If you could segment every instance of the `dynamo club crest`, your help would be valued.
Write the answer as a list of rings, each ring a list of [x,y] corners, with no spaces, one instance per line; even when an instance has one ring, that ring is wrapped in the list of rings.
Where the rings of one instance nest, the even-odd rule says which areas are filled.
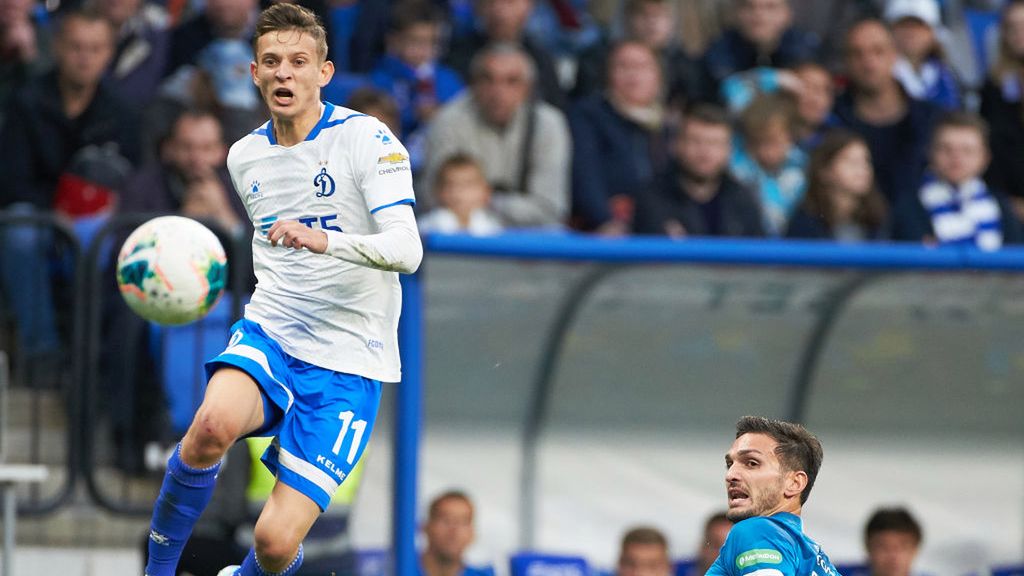
[[[313,182],[314,186],[319,189],[316,193],[316,197],[328,197],[334,194],[335,190],[335,181],[328,173],[325,167],[315,176]]]

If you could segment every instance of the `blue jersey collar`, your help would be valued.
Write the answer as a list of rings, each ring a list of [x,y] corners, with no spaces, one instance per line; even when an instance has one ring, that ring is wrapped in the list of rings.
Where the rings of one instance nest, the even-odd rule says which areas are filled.
[[[335,107],[331,102],[323,102],[324,106],[323,112],[317,123],[305,139],[305,141],[313,141],[317,136],[328,123],[334,111]],[[266,135],[270,144],[274,146],[278,144],[274,135],[273,120],[271,119],[268,123],[266,131]]]

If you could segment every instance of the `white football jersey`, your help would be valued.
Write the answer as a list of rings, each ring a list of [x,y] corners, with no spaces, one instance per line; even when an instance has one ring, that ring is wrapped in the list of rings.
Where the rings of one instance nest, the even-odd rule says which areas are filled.
[[[353,264],[329,255],[271,245],[265,234],[276,220],[295,220],[313,228],[357,234],[377,233],[372,213],[398,205],[415,203],[408,152],[383,123],[372,117],[325,102],[321,118],[304,142],[286,148],[276,143],[270,122],[236,142],[230,149],[227,162],[231,177],[255,228],[252,246],[257,285],[250,303],[246,306],[245,317],[258,323],[289,355],[320,367],[394,383],[401,379],[396,329],[402,303],[398,275]]]

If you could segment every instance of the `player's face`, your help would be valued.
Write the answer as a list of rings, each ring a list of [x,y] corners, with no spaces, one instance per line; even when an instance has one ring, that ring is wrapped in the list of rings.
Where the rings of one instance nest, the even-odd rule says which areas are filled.
[[[666,549],[662,545],[651,543],[635,543],[629,545],[623,550],[619,560],[618,576],[668,576],[671,566]]]
[[[427,540],[428,551],[439,558],[449,562],[455,562],[461,560],[463,553],[472,541],[474,537],[473,522],[473,513],[471,505],[461,498],[447,498],[438,504],[435,512],[428,521],[424,529]]]
[[[251,64],[253,79],[274,118],[292,120],[300,116],[319,112],[319,90],[330,81],[334,70],[332,62],[322,60],[317,49],[317,43],[311,35],[295,30],[281,30],[266,33],[258,39],[256,61]]]
[[[725,458],[727,467],[726,482],[728,504],[727,517],[734,522],[756,516],[767,516],[782,510],[784,492],[786,488],[787,474],[775,453],[777,442],[768,435],[748,433],[737,438]]]
[[[899,531],[883,531],[872,535],[867,543],[869,562],[873,576],[909,576],[913,562],[918,550],[918,542],[913,534]]]

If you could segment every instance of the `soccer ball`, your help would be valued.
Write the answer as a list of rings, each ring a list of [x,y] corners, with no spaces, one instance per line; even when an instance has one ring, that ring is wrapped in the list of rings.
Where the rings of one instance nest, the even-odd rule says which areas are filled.
[[[178,325],[190,323],[205,316],[219,301],[227,281],[227,269],[225,251],[216,236],[207,228],[195,220],[178,216],[161,216],[148,221],[137,228],[125,241],[118,255],[116,276],[120,292],[131,309],[145,319],[164,325]]]

